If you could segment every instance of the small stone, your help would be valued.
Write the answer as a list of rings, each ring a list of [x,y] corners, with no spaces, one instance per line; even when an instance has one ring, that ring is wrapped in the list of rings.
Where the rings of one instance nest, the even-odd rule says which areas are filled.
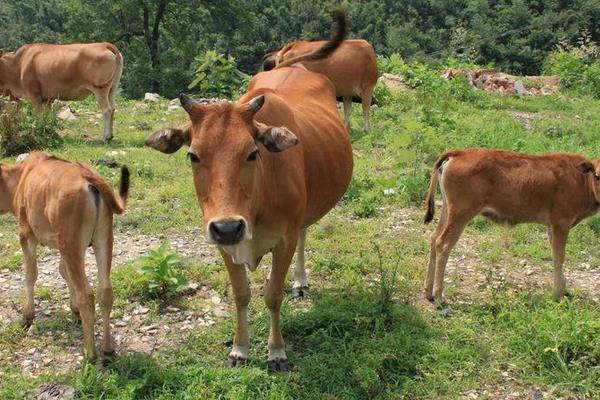
[[[216,317],[225,318],[230,316],[230,312],[220,307],[218,308],[216,308],[213,312]]]
[[[144,102],[151,103],[156,103],[159,101],[160,95],[156,93],[145,93],[144,98]]]
[[[212,296],[211,299],[212,303],[215,304],[220,304],[221,302],[221,298],[217,296]]]
[[[77,119],[76,118],[76,117],[68,106],[64,106],[57,114],[57,118],[58,118],[62,120],[66,120],[68,121]]]
[[[147,314],[149,312],[149,308],[142,306],[138,308],[137,311],[138,314]]]
[[[29,155],[29,153],[21,153],[23,154],[19,154],[16,158],[16,163],[19,163],[25,160]]]
[[[153,325],[144,326],[146,327],[141,327],[140,330],[141,332],[145,332],[154,331],[158,329],[158,325],[156,324],[151,324]]]
[[[116,327],[123,327],[127,326],[127,322],[122,320],[118,321],[115,324]]]

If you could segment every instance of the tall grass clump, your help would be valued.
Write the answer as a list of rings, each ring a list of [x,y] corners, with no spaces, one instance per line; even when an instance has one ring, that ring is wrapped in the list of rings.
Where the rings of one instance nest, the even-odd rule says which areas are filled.
[[[35,114],[30,106],[14,103],[10,103],[4,107],[2,114],[0,116],[0,153],[4,156],[12,156],[27,152],[57,147],[62,144],[62,137],[58,134],[62,126],[61,121],[52,109],[47,109],[39,114]]]

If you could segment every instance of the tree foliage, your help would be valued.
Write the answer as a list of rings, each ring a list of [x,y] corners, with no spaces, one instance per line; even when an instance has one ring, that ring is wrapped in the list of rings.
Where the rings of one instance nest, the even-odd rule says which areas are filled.
[[[286,42],[297,38],[318,39],[329,36],[331,1],[270,0],[5,0],[0,3],[0,47],[15,49],[23,43],[42,41],[60,43],[98,41],[110,41],[117,44],[125,56],[123,87],[125,96],[140,97],[144,91],[153,90],[170,97],[185,89],[193,78],[194,59],[210,50],[232,56],[238,61],[238,68],[247,73],[256,73],[264,53],[281,47]],[[600,37],[600,1],[591,0],[344,0],[349,14],[350,37],[360,37],[371,41],[380,55],[398,53],[410,61],[433,62],[451,56],[464,61],[494,66],[512,73],[535,74],[540,72],[548,55],[561,42],[574,43],[586,33],[597,43]]]

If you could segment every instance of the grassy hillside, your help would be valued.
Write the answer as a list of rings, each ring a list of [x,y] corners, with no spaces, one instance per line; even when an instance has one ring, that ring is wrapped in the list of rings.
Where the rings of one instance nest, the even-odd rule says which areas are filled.
[[[496,226],[479,217],[469,226],[452,255],[447,270],[446,296],[451,307],[441,312],[421,297],[428,254],[427,236],[434,226],[423,226],[421,205],[433,160],[445,149],[484,146],[529,152],[570,151],[598,157],[600,138],[600,100],[565,93],[533,98],[504,97],[472,90],[459,79],[425,90],[401,90],[394,93],[378,88],[379,106],[372,111],[373,133],[364,133],[358,106],[353,116],[354,177],[348,193],[338,207],[309,231],[307,260],[311,290],[310,300],[294,301],[287,290],[282,310],[284,335],[295,371],[286,375],[266,373],[267,313],[260,295],[269,259],[251,276],[253,297],[251,304],[251,361],[240,370],[225,367],[234,325],[234,311],[226,271],[215,250],[202,243],[199,230],[201,219],[184,150],[167,156],[143,147],[143,140],[155,129],[186,120],[182,109],[169,111],[168,101],[150,105],[120,99],[116,119],[116,138],[109,146],[100,142],[102,122],[92,102],[73,103],[79,118],[64,125],[65,144],[53,153],[69,159],[91,163],[104,158],[128,164],[132,172],[131,198],[126,216],[116,218],[115,305],[115,336],[121,336],[117,359],[107,366],[81,365],[81,328],[69,313],[65,287],[60,282],[54,253],[39,250],[45,268],[38,281],[35,328],[23,332],[19,325],[19,308],[24,295],[19,279],[21,259],[13,216],[2,216],[0,227],[0,399],[21,399],[45,382],[64,382],[75,388],[79,399],[277,399],[554,398],[600,398],[600,278],[599,217],[586,220],[571,232],[565,271],[573,297],[558,303],[552,300],[550,251],[543,226],[525,225],[512,229]],[[186,257],[185,276],[200,289],[160,298],[148,296],[138,259],[164,240]],[[94,165],[115,186],[118,169]],[[96,267],[88,263],[89,274]]]

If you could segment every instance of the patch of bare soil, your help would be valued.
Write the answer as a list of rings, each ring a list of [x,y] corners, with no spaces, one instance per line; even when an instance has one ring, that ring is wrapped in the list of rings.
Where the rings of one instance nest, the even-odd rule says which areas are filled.
[[[0,359],[10,360],[11,364],[18,366],[23,374],[34,376],[47,373],[64,374],[81,368],[83,359],[81,326],[70,312],[68,287],[58,272],[59,254],[52,250],[45,250],[38,258],[39,275],[36,286],[36,317],[21,347],[15,350],[0,349]],[[184,294],[188,302],[193,302],[194,306],[187,310],[174,306],[167,306],[156,315],[138,299],[130,299],[123,305],[114,309],[112,315],[112,328],[117,354],[164,352],[183,341],[189,332],[201,330],[216,323],[218,319],[229,317],[232,308],[230,303],[209,286],[191,281]],[[5,326],[11,322],[20,321],[25,281],[23,272],[3,269],[0,274],[0,325]],[[161,243],[159,238],[142,235],[117,234],[114,243],[113,271],[121,265],[136,260]],[[171,246],[188,259],[210,264],[216,262],[215,250],[204,243],[201,237],[174,236],[170,238]],[[93,252],[90,247],[86,254],[86,271],[91,284],[95,285],[97,272]],[[96,334],[99,346],[101,327],[100,312],[97,307]],[[40,296],[44,292],[51,295]],[[0,367],[0,377],[4,373]],[[57,303],[56,298],[62,299]]]

